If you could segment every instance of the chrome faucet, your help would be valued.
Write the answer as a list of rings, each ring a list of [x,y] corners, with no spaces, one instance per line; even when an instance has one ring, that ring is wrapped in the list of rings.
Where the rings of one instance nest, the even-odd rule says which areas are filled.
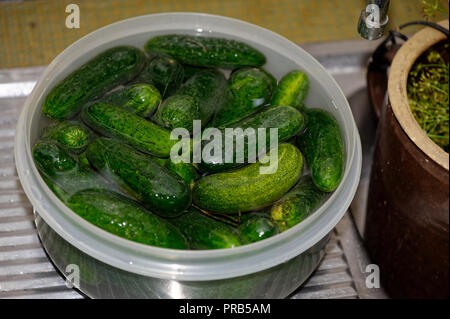
[[[387,13],[389,8],[390,0],[367,0],[367,7],[361,13],[358,24],[358,32],[364,39],[371,40],[375,40],[381,38],[383,35],[384,31],[389,19]]]

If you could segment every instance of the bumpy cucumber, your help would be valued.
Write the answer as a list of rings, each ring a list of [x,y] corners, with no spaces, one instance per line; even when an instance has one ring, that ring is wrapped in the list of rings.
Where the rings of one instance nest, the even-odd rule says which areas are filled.
[[[211,249],[232,248],[242,245],[239,235],[235,228],[222,222],[216,220],[203,214],[195,208],[191,207],[188,212],[170,221],[180,229],[188,240],[189,244],[192,249]]]
[[[167,217],[175,216],[186,209],[191,203],[191,196],[189,187],[176,175],[154,161],[148,156],[137,151],[132,147],[118,141],[112,139],[102,138],[98,138],[90,144],[87,150],[87,157],[89,161],[103,176],[112,181],[116,181],[123,190],[141,201],[153,211]]]
[[[203,177],[194,184],[193,191],[193,202],[199,207],[208,211],[224,214],[234,214],[258,209],[269,205],[280,198],[284,194],[294,185],[300,177],[303,166],[303,160],[301,152],[294,146],[290,144],[280,144],[278,147],[278,162],[271,165],[277,164],[276,168],[269,174],[260,174],[260,167],[266,167],[267,169],[268,164],[254,163],[243,168],[228,172],[214,174]],[[263,158],[263,162],[269,159]]]
[[[166,54],[185,64],[196,66],[224,68],[235,68],[249,66],[262,66],[266,61],[265,56],[259,51],[247,44],[238,41],[227,39],[212,37],[193,36],[172,34],[173,35],[163,35],[152,38],[145,44],[145,50],[151,54]]]
[[[258,153],[258,140],[257,133],[258,128],[264,128],[268,129],[273,128],[278,128],[278,143],[284,142],[299,133],[302,129],[304,125],[304,118],[300,112],[294,108],[289,106],[280,106],[276,107],[268,108],[231,126],[231,128],[241,128],[243,132],[248,128],[253,128],[255,133],[249,135],[254,135],[255,139],[249,138],[244,140],[244,147],[243,162],[248,163],[248,149],[255,149]],[[222,161],[209,162],[204,161],[198,166],[202,171],[209,172],[218,172],[242,165],[242,160],[239,164],[236,157],[243,154],[234,154],[233,163],[225,163],[226,150],[225,147],[225,136],[222,145]],[[270,145],[270,131],[266,129],[266,150],[268,150]],[[240,136],[241,134],[236,136],[236,142]]]
[[[182,179],[185,183],[191,187],[196,179],[199,177],[199,174],[195,168],[192,164],[188,163],[181,162],[177,163],[172,162],[170,158],[164,158],[152,157],[152,160],[164,167],[165,167]]]
[[[192,132],[193,120],[201,120],[203,125],[207,123],[216,111],[221,108],[224,101],[224,93],[226,85],[226,80],[224,76],[221,72],[213,70],[200,70],[182,85],[175,95],[167,99],[160,107],[155,115],[155,119],[157,123],[171,129],[178,127],[183,127]]]
[[[182,179],[185,183],[191,187],[197,178],[198,180],[199,174],[195,168],[192,164],[188,163],[181,162],[177,163],[172,162],[170,158],[166,158],[152,157],[152,160],[162,166],[168,169]]]
[[[76,213],[84,219],[104,230],[123,238],[140,243],[167,248],[180,249],[187,249],[188,245],[187,241],[178,228],[161,218],[144,209],[137,203],[128,198],[113,192],[108,191],[90,190],[85,190],[72,195],[67,202],[67,205]]]
[[[185,65],[183,66],[184,70],[184,76],[183,83],[187,81],[189,79],[195,74],[200,71],[205,70],[205,68],[198,67],[187,65]]]
[[[104,94],[115,87],[131,80],[140,72],[145,62],[145,56],[143,52],[136,48],[127,46],[121,46],[112,48],[98,55],[94,58],[69,75],[61,82],[52,89],[45,99],[42,110],[43,114],[53,119],[65,119],[77,113],[85,103]]]
[[[77,163],[74,157],[57,145],[56,143],[44,141],[45,142],[39,142],[33,146],[33,156],[36,164],[39,170],[43,171],[49,176],[55,176],[59,173],[69,172],[77,167]]]
[[[149,62],[138,76],[136,80],[152,84],[157,88],[163,97],[166,97],[174,93],[180,86],[184,78],[184,69],[182,65],[172,58],[165,56],[154,56]]]
[[[191,187],[192,187],[195,181],[199,176],[198,172],[197,171],[192,164],[188,163],[181,162],[177,163],[172,162],[170,158],[166,161],[165,167],[166,167],[171,171],[178,175],[185,183]]]
[[[277,225],[281,232],[296,225],[312,214],[328,196],[328,194],[318,189],[313,182],[311,176],[308,175],[301,178],[300,182],[271,207],[271,218]]]
[[[343,141],[341,135],[340,129],[338,124],[332,115],[326,111],[319,109],[309,109],[305,111],[306,121],[306,126],[305,130],[298,138],[298,142],[305,156],[306,161],[311,171],[312,178],[316,186],[321,190],[326,192],[330,192],[336,189],[341,181],[344,169],[344,160]]]
[[[193,130],[193,119],[199,119],[200,115],[199,105],[193,97],[185,95],[174,95],[167,98],[160,106],[153,119],[159,125],[168,129],[181,128],[186,128],[191,134]]]
[[[117,105],[137,115],[144,117],[149,117],[155,112],[161,101],[161,93],[153,85],[141,83],[135,83],[113,92],[102,99],[105,101]]]
[[[221,109],[224,102],[224,92],[227,85],[227,81],[222,73],[216,70],[201,70],[197,72],[184,83],[176,93],[178,95],[187,95],[193,97],[199,105],[200,115],[199,119],[205,124],[209,121],[212,116],[217,110]]]
[[[83,167],[91,167],[91,166],[87,158],[86,151],[83,152],[78,155],[78,163]]]
[[[54,141],[64,148],[75,153],[79,153],[84,151],[88,144],[90,140],[90,135],[89,129],[79,123],[71,121],[61,121],[53,124],[45,128],[41,136],[41,139]]]
[[[112,187],[103,178],[88,166],[84,164],[75,156],[70,154],[56,143],[44,141],[36,144],[33,148],[33,158],[40,173],[44,180],[57,197],[64,201],[71,195],[78,191],[86,189],[107,189]]]
[[[226,91],[226,105],[216,113],[210,126],[215,127],[226,127],[236,122],[241,120],[247,116],[256,112],[269,102],[273,91],[276,85],[276,81],[274,77],[262,69],[256,68],[244,68],[233,72],[229,79]]]
[[[170,159],[171,158],[166,158],[152,157],[152,160],[159,164],[159,165],[163,166],[167,166],[167,164]]]
[[[269,217],[262,213],[250,213],[242,216],[240,225],[238,227],[239,234],[241,239],[244,244],[248,244],[262,240],[273,236],[278,233],[278,229],[276,225]]]
[[[99,101],[88,105],[84,107],[81,116],[82,120],[93,129],[106,136],[115,137],[132,145],[141,151],[162,157],[169,157],[172,146],[176,144],[177,140],[171,140],[169,131],[139,116],[124,110],[117,106]]]
[[[307,76],[304,72],[298,70],[294,70],[285,75],[279,82],[277,87],[275,90],[270,103],[273,106],[283,105],[287,105],[295,107],[299,109],[302,107],[304,99],[306,98],[309,88],[309,80]]]

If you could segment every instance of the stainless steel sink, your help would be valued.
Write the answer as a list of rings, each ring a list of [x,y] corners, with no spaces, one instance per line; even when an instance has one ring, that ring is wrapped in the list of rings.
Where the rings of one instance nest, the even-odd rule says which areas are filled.
[[[366,197],[372,157],[372,149],[376,125],[370,110],[366,91],[365,68],[368,60],[378,41],[355,40],[351,41],[310,44],[301,45],[322,63],[336,79],[348,99],[360,132],[363,149],[363,167],[360,185],[350,210],[336,227],[327,248],[326,255],[316,271],[312,275],[290,298],[387,298],[382,288],[367,288],[365,283],[367,275],[366,267],[370,262],[365,251],[361,237],[364,229]],[[35,228],[32,208],[21,188],[15,169],[13,154],[15,126],[20,110],[26,97],[31,91],[36,81],[45,67],[24,68],[0,70],[0,298],[84,298],[79,292],[66,286],[62,275],[58,273],[49,260],[41,245]]]

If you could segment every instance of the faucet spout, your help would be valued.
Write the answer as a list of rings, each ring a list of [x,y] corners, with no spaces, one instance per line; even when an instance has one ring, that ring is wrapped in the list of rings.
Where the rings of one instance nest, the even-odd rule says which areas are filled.
[[[389,19],[387,13],[389,8],[390,0],[367,0],[367,7],[361,13],[358,24],[358,33],[365,39],[370,40],[374,40],[378,39],[383,36],[384,31]]]

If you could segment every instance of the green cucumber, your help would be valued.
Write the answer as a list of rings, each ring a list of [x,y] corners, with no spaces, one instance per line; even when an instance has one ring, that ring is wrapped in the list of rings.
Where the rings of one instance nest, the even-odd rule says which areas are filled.
[[[193,183],[199,176],[199,174],[195,168],[192,164],[188,163],[181,162],[177,163],[172,162],[170,158],[165,159],[165,158],[152,157],[152,160],[164,167],[165,167],[182,179],[185,183],[191,187]]]
[[[284,194],[294,185],[300,177],[303,166],[303,158],[301,152],[294,146],[290,144],[280,144],[278,147],[278,162],[273,164],[272,168],[277,168],[270,174],[260,174],[260,167],[267,168],[268,164],[262,164],[258,162],[237,170],[209,175],[201,178],[195,183],[192,191],[193,197],[193,202],[199,207],[204,210],[222,214],[234,214],[258,209],[269,205],[280,198]],[[268,161],[267,156],[261,162]]]
[[[193,124],[193,120],[201,120],[203,125],[208,122],[216,111],[221,108],[224,101],[224,93],[226,85],[226,80],[224,76],[221,72],[214,70],[200,70],[182,85],[175,95],[170,97],[163,102],[159,108],[155,116],[155,121],[166,128],[173,129],[179,127],[187,128],[192,134]]]
[[[319,109],[309,109],[304,112],[306,119],[306,127],[303,133],[299,136],[297,141],[305,156],[305,158],[311,172],[312,178],[316,186],[321,190],[327,192],[332,192],[337,188],[342,178],[344,169],[344,159],[343,142],[339,126],[337,122],[331,114],[326,111]]]
[[[171,171],[178,175],[185,183],[191,187],[192,187],[194,182],[198,179],[199,175],[197,171],[192,164],[188,163],[181,162],[177,163],[172,162],[170,158],[166,161],[165,167],[166,167]]]
[[[136,48],[127,46],[120,46],[109,49],[98,55],[70,74],[52,89],[45,99],[42,109],[43,114],[53,119],[64,119],[76,115],[83,105],[91,100],[99,97],[115,87],[125,83],[135,78],[145,64],[145,54],[140,50]]]
[[[188,240],[189,244],[192,249],[216,249],[231,248],[243,245],[242,244],[237,231],[234,227],[207,216],[192,206],[188,212],[170,221],[179,228]]]
[[[144,152],[161,157],[169,157],[171,148],[179,141],[170,139],[171,132],[139,116],[124,110],[117,106],[100,101],[86,105],[82,110],[81,117],[84,122],[93,129],[106,136],[117,138],[132,145],[138,149]]]
[[[287,105],[292,106],[300,110],[302,108],[304,99],[306,98],[309,88],[309,80],[307,76],[304,72],[298,70],[294,70],[285,75],[279,82],[277,87],[274,92],[270,103],[272,106]]]
[[[193,127],[193,119],[199,119],[200,115],[199,105],[193,97],[185,95],[172,95],[163,102],[158,109],[153,119],[159,125],[165,128],[172,130],[176,128],[186,128],[192,135]]]
[[[137,151],[130,146],[112,139],[102,138],[98,138],[90,144],[87,150],[87,157],[89,161],[103,176],[109,180],[114,181],[127,193],[131,195],[143,203],[155,212],[166,217],[172,217],[187,209],[191,202],[191,196],[189,187],[175,174],[157,163],[148,156]]]
[[[71,121],[61,121],[54,123],[44,129],[40,139],[45,140],[49,140],[57,142],[61,146],[69,151],[76,153],[83,152],[87,146],[91,138],[91,135],[88,129],[83,125],[79,123]]]
[[[84,190],[71,196],[66,204],[76,213],[84,219],[98,227],[106,231],[123,238],[140,243],[160,247],[178,249],[186,249],[189,247],[187,241],[178,228],[147,210],[143,208],[137,203],[122,195],[110,191],[90,190]]]
[[[121,107],[130,112],[143,117],[149,117],[155,112],[161,101],[161,93],[153,85],[141,83],[135,83],[115,91],[107,95],[103,98],[104,101]]]
[[[77,163],[75,158],[55,143],[53,142],[44,141],[38,143],[34,145],[33,150],[33,156],[36,164],[39,170],[43,171],[49,176],[55,176],[59,173],[69,172],[77,167]]]
[[[302,221],[312,214],[320,205],[327,198],[328,194],[318,189],[313,182],[311,176],[307,175],[302,177],[297,185],[272,206],[271,211],[271,219],[277,224],[280,231],[284,231],[294,226]]]
[[[262,240],[273,236],[278,233],[278,229],[276,225],[269,217],[264,214],[260,213],[250,213],[242,216],[241,221],[238,227],[241,239],[244,244],[248,244]]]
[[[166,166],[168,162],[170,159],[171,158],[166,158],[152,157],[153,158],[151,159],[157,163],[162,166]]]
[[[87,158],[86,151],[83,151],[85,152],[79,154],[78,156],[78,160],[79,164],[83,167],[91,167],[91,166]]]
[[[273,91],[276,85],[276,81],[274,77],[264,70],[259,68],[242,68],[232,73],[228,82],[226,93],[226,105],[216,113],[210,126],[220,128],[229,126],[258,111],[269,102]]]
[[[204,68],[187,65],[185,65],[183,66],[184,70],[184,76],[183,83],[185,82],[198,72],[206,69]]]
[[[138,81],[148,83],[154,85],[159,91],[163,97],[167,97],[176,92],[176,91],[180,86],[184,78],[184,69],[182,65],[172,58],[165,56],[154,56],[149,62],[135,80]]]
[[[151,38],[145,45],[145,50],[150,54],[161,54],[168,55],[180,62],[184,64],[203,67],[226,68],[235,68],[249,66],[261,66],[266,62],[266,58],[261,52],[247,44],[234,40],[214,37],[210,37],[183,35],[172,34],[158,36]]]
[[[177,163],[172,162],[170,158],[166,158],[152,157],[152,160],[162,166],[168,169],[182,179],[187,185],[192,186],[194,182],[199,176],[199,174],[195,168],[192,164],[188,163],[181,162]]]
[[[43,141],[34,145],[33,150],[33,158],[40,173],[46,183],[59,199],[66,201],[68,197],[78,191],[86,189],[107,189],[112,187],[98,174],[74,155],[69,154],[67,151],[54,142]]]
[[[216,70],[207,70],[200,70],[185,82],[176,93],[178,95],[185,95],[193,97],[199,105],[199,110],[200,114],[198,119],[202,120],[203,124],[206,124],[217,110],[221,109],[224,102],[224,92],[227,85],[227,81],[222,73]]]
[[[257,128],[264,128],[268,129],[273,128],[278,128],[278,144],[291,138],[300,132],[304,125],[304,119],[302,114],[294,108],[289,106],[279,106],[265,109],[251,117],[245,119],[231,126],[232,129],[241,128],[243,132],[248,128],[253,128],[255,134],[251,134],[248,136],[254,136],[254,139],[250,138],[244,139],[243,134],[236,135],[235,139],[238,140],[241,136],[244,140],[244,146],[243,163],[238,163],[236,154],[234,154],[233,163],[225,163],[225,137],[223,138],[222,149],[222,161],[211,162],[203,161],[199,166],[200,170],[206,172],[217,172],[236,167],[248,162],[248,149],[253,149],[258,150],[258,143]],[[270,146],[270,131],[266,130],[266,150],[268,150]]]

